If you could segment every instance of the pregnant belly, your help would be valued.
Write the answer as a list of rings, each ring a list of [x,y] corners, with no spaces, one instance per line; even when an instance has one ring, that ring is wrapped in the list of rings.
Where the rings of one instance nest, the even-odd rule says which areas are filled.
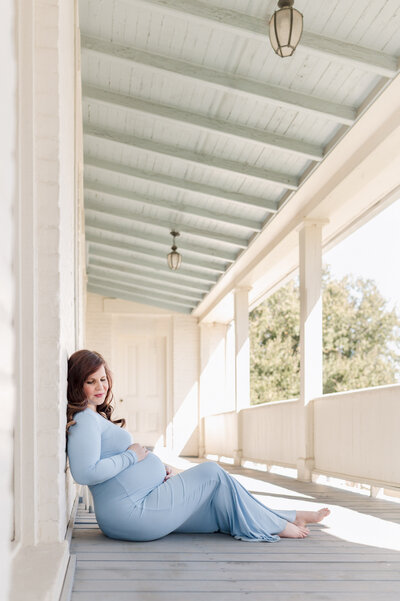
[[[124,488],[131,500],[136,501],[144,497],[157,486],[163,483],[166,473],[165,466],[157,456],[150,452],[145,459],[132,465],[118,474],[116,477],[118,481]]]

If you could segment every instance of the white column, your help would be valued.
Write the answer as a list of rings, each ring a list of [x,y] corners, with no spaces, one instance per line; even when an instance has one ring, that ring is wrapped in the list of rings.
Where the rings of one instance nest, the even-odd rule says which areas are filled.
[[[67,356],[75,350],[75,299],[76,295],[74,274],[76,181],[75,158],[75,47],[76,3],[62,0],[19,0],[13,25],[15,29],[18,82],[16,101],[17,123],[17,150],[15,154],[18,192],[14,210],[15,234],[14,266],[15,272],[15,324],[16,332],[15,377],[18,403],[15,422],[14,451],[15,536],[9,601],[55,599],[59,597],[69,558],[69,546],[65,536],[73,501],[71,477],[65,471],[66,462],[65,445]]]
[[[206,413],[208,388],[207,375],[207,366],[209,357],[208,346],[209,335],[207,331],[210,326],[206,323],[201,323],[199,326],[200,333],[199,338],[199,396],[198,411],[199,433],[199,448],[198,453],[199,457],[204,457],[206,453],[205,425],[204,418]]]
[[[248,303],[248,288],[237,288],[234,293],[234,309],[235,331],[235,407],[237,419],[236,436],[234,447],[234,465],[240,465],[242,456],[242,439],[240,411],[250,405],[250,363]]]
[[[38,480],[36,426],[37,349],[35,344],[37,333],[37,305],[35,279],[37,271],[37,248],[36,217],[37,209],[34,188],[35,173],[34,156],[35,115],[34,110],[34,9],[33,2],[27,2],[19,16],[18,65],[18,161],[17,165],[18,177],[18,198],[15,204],[15,259],[14,264],[16,287],[16,380],[17,398],[14,453],[14,492],[15,496],[14,519],[15,544],[34,545],[38,542],[38,515],[37,492]],[[26,404],[22,412],[23,399]]]
[[[200,331],[199,344],[200,342],[199,357],[199,457],[204,456],[206,454],[217,454],[214,445],[215,441],[206,438],[205,417],[227,411],[226,386],[226,342],[227,324],[214,323],[201,323],[199,327]]]
[[[2,417],[0,423],[0,511],[1,518],[0,527],[0,599],[9,599],[10,568],[12,553],[10,541],[13,537],[14,518],[13,513],[13,487],[12,483],[13,443],[13,436],[15,416],[15,388],[14,373],[15,331],[13,255],[13,238],[14,230],[13,215],[15,200],[16,161],[15,157],[16,143],[15,137],[16,119],[16,105],[15,100],[17,67],[15,47],[15,8],[13,0],[6,0],[1,6],[0,36],[1,80],[7,84],[2,86],[2,121],[0,145],[0,189],[2,224],[2,232],[0,238],[0,276],[1,280],[0,301],[0,404],[2,408]]]
[[[312,400],[322,394],[322,304],[321,287],[322,265],[322,247],[321,243],[322,221],[305,221],[299,233],[300,298],[300,396],[303,408],[301,421],[299,457],[297,462],[298,474],[299,479],[310,481],[314,463],[314,431],[313,408]]]

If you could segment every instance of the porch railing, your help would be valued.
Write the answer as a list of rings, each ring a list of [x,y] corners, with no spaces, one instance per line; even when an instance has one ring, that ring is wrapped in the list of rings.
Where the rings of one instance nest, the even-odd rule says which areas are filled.
[[[386,386],[327,395],[313,400],[312,405],[314,420],[314,472],[390,488],[400,488],[400,385]],[[244,409],[237,413],[233,411],[204,417],[205,454],[231,457],[235,455],[238,431],[243,460],[280,465],[296,468],[299,445],[299,429],[302,409],[300,400],[291,400],[263,404]]]

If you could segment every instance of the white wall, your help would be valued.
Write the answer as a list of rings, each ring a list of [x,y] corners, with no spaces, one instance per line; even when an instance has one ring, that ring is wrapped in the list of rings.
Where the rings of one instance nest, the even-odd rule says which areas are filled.
[[[1,109],[0,168],[0,194],[2,213],[2,231],[0,239],[0,401],[2,412],[0,423],[0,554],[0,599],[8,599],[10,563],[10,540],[13,536],[12,479],[13,437],[15,390],[13,368],[14,346],[14,284],[12,271],[13,225],[12,209],[15,198],[15,149],[16,105],[15,101],[17,68],[14,43],[14,2],[7,0],[2,4],[2,17],[0,21],[0,80],[8,84],[2,87]]]
[[[60,593],[69,557],[69,550],[65,535],[75,493],[71,477],[65,471],[66,464],[65,445],[67,358],[74,350],[80,334],[77,324],[77,307],[82,301],[76,290],[76,265],[81,270],[76,248],[76,217],[78,210],[75,120],[75,29],[76,3],[59,0],[14,0],[15,22],[11,23],[14,38],[12,42],[19,60],[14,64],[17,80],[17,91],[14,108],[17,130],[13,132],[15,151],[8,169],[1,169],[12,181],[13,171],[16,175],[16,196],[13,208],[14,258],[12,281],[8,281],[8,292],[15,288],[15,317],[11,334],[15,347],[15,364],[16,410],[13,430],[14,438],[14,538],[12,546],[11,601],[57,601]],[[13,125],[13,108],[6,105],[8,122]],[[10,52],[1,58],[12,67],[14,58]],[[3,81],[11,81],[11,87],[7,86],[7,98],[12,89],[12,77],[4,77]],[[9,262],[1,260],[1,268],[7,272]],[[2,522],[10,523],[5,512]],[[5,141],[2,132],[1,149]]]
[[[198,456],[198,408],[199,330],[196,319],[191,317],[128,301],[108,298],[89,292],[87,299],[86,339],[85,348],[101,352],[113,371],[113,362],[117,360],[117,347],[119,337],[122,333],[136,335],[147,333],[165,336],[167,343],[167,396],[166,400],[167,430],[166,434],[167,446],[181,454]],[[118,382],[114,382],[114,389],[118,391]]]
[[[75,177],[74,116],[75,104],[74,75],[75,71],[74,56],[74,11],[70,3],[49,1],[36,3],[35,40],[36,61],[35,68],[35,162],[34,194],[36,203],[37,235],[37,270],[35,274],[35,284],[37,288],[37,405],[37,425],[41,432],[38,442],[38,490],[39,524],[38,539],[44,541],[64,540],[68,515],[65,492],[65,442],[62,435],[65,430],[65,413],[67,360],[75,345],[75,324],[74,279]]]

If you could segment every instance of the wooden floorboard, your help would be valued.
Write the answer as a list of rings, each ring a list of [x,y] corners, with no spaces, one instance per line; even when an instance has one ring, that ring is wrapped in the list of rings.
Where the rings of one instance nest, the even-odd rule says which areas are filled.
[[[306,509],[327,504],[331,510],[331,516],[321,524],[310,526],[310,536],[303,540],[283,539],[277,543],[246,543],[222,534],[172,534],[160,540],[143,543],[112,540],[104,536],[99,529],[94,514],[86,511],[82,505],[78,508],[70,551],[78,558],[71,601],[329,601],[400,601],[400,505],[313,483],[303,483],[291,478],[258,471],[225,467],[264,503],[275,508]]]

